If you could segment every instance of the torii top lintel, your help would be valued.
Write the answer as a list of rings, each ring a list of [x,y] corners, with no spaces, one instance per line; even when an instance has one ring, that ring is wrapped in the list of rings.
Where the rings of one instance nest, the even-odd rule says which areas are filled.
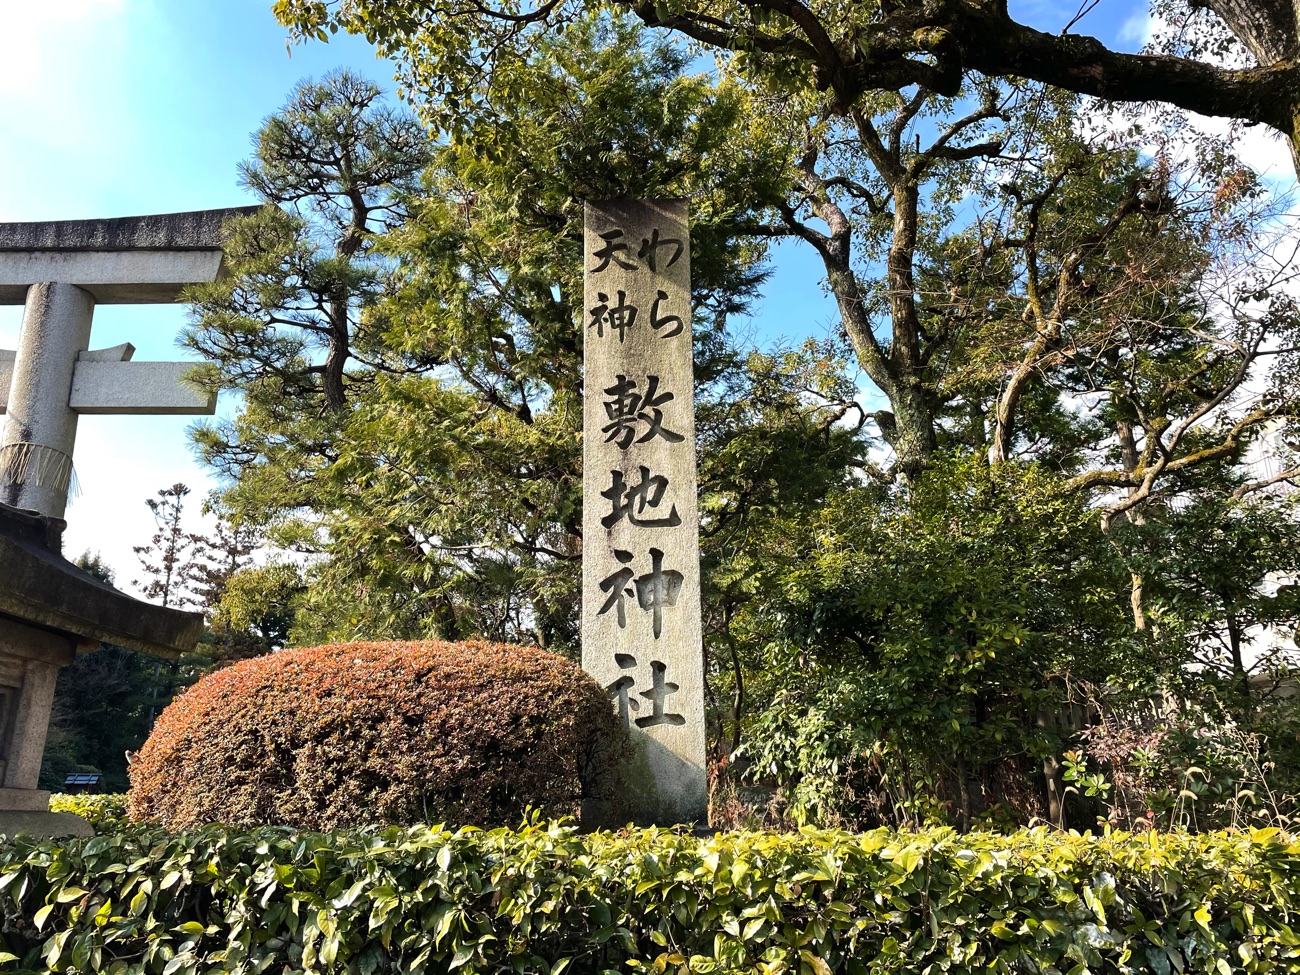
[[[215,393],[185,381],[194,363],[143,363],[131,361],[133,349],[129,344],[92,352],[89,348],[94,307],[99,304],[172,303],[187,286],[217,280],[223,266],[222,225],[227,219],[255,212],[255,206],[120,218],[0,224],[0,303],[25,305],[18,350],[0,350],[0,412],[6,414],[0,448],[0,503],[62,519],[69,490],[78,417],[82,413],[211,414],[217,405]]]
[[[219,277],[222,263],[221,226],[228,218],[254,213],[258,207],[240,207],[127,217],[0,224],[0,304],[24,304],[31,284],[54,281],[74,285],[89,293],[97,304],[172,303],[185,286]]]

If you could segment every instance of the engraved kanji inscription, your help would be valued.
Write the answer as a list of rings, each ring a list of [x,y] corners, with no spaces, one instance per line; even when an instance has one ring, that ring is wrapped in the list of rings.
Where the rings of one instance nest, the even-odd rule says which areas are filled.
[[[659,290],[652,305],[650,317],[652,328],[657,332],[665,328],[669,329],[660,333],[660,338],[671,338],[683,332],[684,328],[684,323],[681,317],[672,315],[660,315],[660,304],[670,299],[666,292]]]
[[[641,609],[652,612],[653,626],[653,635],[657,640],[661,635],[663,610],[676,604],[684,578],[681,572],[663,569],[664,552],[654,547],[649,550],[652,566],[651,571],[637,578],[635,582],[638,603]]]
[[[626,291],[617,290],[617,304],[611,306],[609,296],[602,292],[597,292],[597,301],[601,303],[589,310],[592,320],[587,327],[595,328],[598,337],[604,337],[606,324],[612,333],[617,332],[621,344],[624,340],[627,330],[635,326],[639,311],[638,307],[626,301]]]
[[[599,610],[597,615],[603,615],[612,609],[616,610],[616,619],[620,628],[626,628],[626,601],[634,597],[634,592],[630,585],[635,574],[627,565],[633,561],[632,553],[621,550],[615,550],[615,557],[624,566],[600,582],[601,591],[608,594],[608,598]]]
[[[640,696],[650,700],[653,713],[635,719],[635,723],[640,729],[664,724],[673,725],[684,725],[686,720],[684,715],[666,712],[666,698],[679,690],[679,685],[666,680],[667,667],[662,661],[651,661],[652,685],[649,690],[640,692]]]
[[[604,245],[592,252],[592,257],[601,263],[592,268],[592,273],[598,273],[606,270],[612,262],[625,270],[637,270],[638,266],[630,260],[625,260],[622,255],[630,255],[630,246],[620,240],[624,235],[624,231],[620,229],[614,229],[598,235],[604,241]],[[646,246],[643,241],[642,250]]]
[[[679,199],[643,200],[620,198],[584,203],[582,305],[575,320],[582,346],[583,372],[573,380],[582,392],[582,665],[605,691],[609,716],[624,725],[640,757],[628,764],[625,797],[638,822],[693,822],[707,814],[707,738],[701,608],[700,517],[698,493],[691,267],[694,258],[687,201]]]
[[[658,548],[650,547],[650,571],[638,576],[630,566],[634,559],[633,553],[619,549],[614,549],[614,556],[621,566],[599,583],[600,590],[608,596],[596,615],[603,615],[613,610],[620,630],[627,627],[627,605],[634,595],[638,608],[651,614],[653,637],[658,640],[662,634],[664,610],[676,605],[685,577],[680,571],[663,568],[664,552]]]
[[[633,442],[644,443],[658,437],[670,443],[682,443],[686,438],[664,426],[663,406],[675,398],[673,393],[667,391],[660,393],[658,389],[659,377],[653,374],[646,377],[644,392],[638,392],[638,383],[618,373],[615,385],[605,389],[604,409],[611,422],[602,428],[606,443],[616,443],[620,449],[627,449]],[[637,433],[643,426],[645,432],[638,438]]]
[[[630,720],[630,711],[639,711],[640,703],[630,696],[632,689],[635,685],[635,678],[625,673],[617,680],[607,686],[606,690],[611,699],[617,702],[620,717],[626,727]],[[634,669],[637,664],[635,657],[625,653],[615,653],[615,661],[618,667],[622,670]]]
[[[660,248],[673,247],[672,254],[663,265],[664,271],[672,267],[680,258],[684,250],[682,240],[675,238],[661,238],[659,228],[653,228],[649,238],[642,238],[642,242],[636,257],[645,261],[648,268],[653,272],[658,272],[658,252]]]
[[[670,482],[666,476],[652,474],[647,466],[641,465],[639,469],[640,481],[635,483],[626,480],[622,471],[611,470],[611,486],[600,494],[611,501],[611,511],[600,521],[604,527],[611,528],[625,517],[630,524],[644,528],[676,527],[683,523],[674,503],[667,513],[647,515],[647,509],[654,509],[657,513]]]
[[[679,684],[667,680],[667,666],[663,661],[652,660],[650,664],[651,672],[651,688],[639,692],[639,696],[648,700],[650,704],[650,713],[632,720],[632,712],[641,712],[641,702],[631,695],[636,686],[635,678],[630,674],[624,674],[606,688],[607,694],[617,707],[620,718],[626,727],[634,722],[638,728],[647,728],[659,725],[684,725],[686,720],[683,714],[668,712],[667,707],[667,697],[679,691]],[[615,653],[615,661],[620,670],[634,671],[638,662],[632,654]]]

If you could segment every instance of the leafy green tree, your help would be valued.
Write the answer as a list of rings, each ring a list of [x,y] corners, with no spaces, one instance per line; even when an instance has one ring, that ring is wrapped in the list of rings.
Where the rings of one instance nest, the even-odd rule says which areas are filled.
[[[301,570],[296,565],[282,562],[271,562],[263,565],[247,565],[237,568],[226,578],[218,601],[214,604],[213,629],[218,646],[217,660],[224,662],[256,656],[287,646],[297,616],[298,606],[305,588]]]
[[[756,213],[782,193],[785,147],[748,138],[745,94],[738,86],[687,73],[688,57],[623,22],[592,17],[561,38],[541,44],[518,69],[533,94],[519,105],[459,104],[447,143],[435,148],[423,189],[398,201],[408,217],[374,243],[391,268],[386,295],[366,309],[365,328],[370,356],[346,376],[356,395],[330,417],[331,433],[309,440],[317,453],[293,452],[294,427],[284,418],[306,414],[298,388],[274,381],[249,359],[221,368],[231,383],[257,390],[235,426],[262,429],[260,445],[225,470],[239,478],[225,500],[245,518],[271,520],[282,543],[321,556],[312,563],[293,638],[297,642],[365,636],[476,635],[573,649],[576,641],[580,528],[581,200],[643,192],[698,199],[692,233],[698,396],[705,435],[735,443],[734,434],[708,416],[738,412],[759,384],[787,383],[785,394],[762,394],[789,407],[789,436],[765,448],[804,437],[837,450],[797,454],[828,474],[854,452],[830,420],[853,395],[843,383],[815,402],[800,403],[796,372],[736,351],[724,327],[761,282],[763,245],[750,234]],[[785,490],[773,474],[760,477],[738,465],[712,468],[718,480],[704,486],[729,498],[713,506],[721,522]],[[222,317],[200,302],[193,342],[222,327]],[[233,294],[256,266],[234,261]],[[775,474],[771,457],[754,459]]]
[[[164,607],[179,609],[195,607],[197,601],[192,589],[200,566],[194,559],[198,537],[184,529],[185,498],[192,492],[184,483],[177,483],[168,488],[159,489],[157,497],[144,501],[153,514],[157,529],[147,545],[132,547],[147,578],[133,581],[144,597],[155,601]],[[147,722],[151,727],[155,717],[170,700],[182,679],[182,659],[168,661],[165,669],[162,662],[156,660],[152,663],[154,674],[151,689],[151,701],[147,714]],[[188,671],[193,671],[192,661],[186,661]]]
[[[1151,565],[1143,570],[1151,579],[1150,605],[1153,625],[1176,631],[1193,649],[1199,664],[1226,684],[1238,719],[1248,722],[1252,678],[1262,681],[1266,691],[1271,680],[1285,679],[1298,663],[1293,640],[1300,618],[1300,591],[1294,583],[1300,570],[1300,525],[1294,496],[1262,493],[1238,499],[1202,496],[1187,506],[1155,514],[1135,530],[1146,537],[1139,548]]]
[[[247,567],[259,544],[257,532],[250,526],[232,521],[228,513],[222,509],[219,498],[208,498],[203,507],[204,514],[215,517],[215,524],[210,535],[192,534],[195,553],[192,587],[195,596],[208,613],[220,602],[232,576],[240,570]]]
[[[1009,464],[992,467],[970,455],[939,461],[908,497],[867,498],[861,486],[835,494],[810,522],[773,522],[754,552],[753,584],[762,597],[739,611],[733,625],[739,643],[763,655],[748,664],[758,718],[744,745],[756,772],[784,783],[794,816],[820,821],[836,818],[859,824],[949,817],[968,827],[980,815],[1060,817],[1047,806],[1038,772],[1077,728],[1062,727],[1055,718],[1083,700],[1081,688],[1106,688],[1112,693],[1146,694],[1177,666],[1167,647],[1133,631],[1117,595],[1126,576],[1088,506],[1041,466]],[[858,781],[856,792],[830,772],[833,767]]]
[[[1044,64],[1086,63],[1088,70],[1056,79],[1017,67],[967,79],[966,38],[993,36],[1049,45],[1049,35],[1022,32],[996,4],[869,4],[814,11],[761,4],[710,9],[627,4],[643,20],[711,46],[758,99],[750,130],[781,128],[792,155],[791,192],[767,232],[798,236],[819,254],[859,363],[891,404],[872,419],[894,452],[897,471],[913,477],[951,432],[954,407],[999,463],[1017,450],[1017,431],[1036,432],[1026,410],[1043,404],[1042,390],[1059,382],[1043,365],[1088,368],[1089,391],[1124,398],[1120,412],[1149,414],[1154,424],[1138,424],[1136,465],[1099,464],[1079,486],[1131,492],[1115,514],[1139,507],[1157,479],[1215,455],[1234,452],[1250,426],[1293,411],[1287,405],[1243,409],[1244,425],[1224,425],[1210,455],[1201,441],[1223,401],[1235,399],[1261,351],[1250,335],[1215,334],[1184,356],[1184,367],[1215,382],[1197,384],[1201,397],[1181,399],[1182,418],[1159,415],[1172,401],[1132,402],[1141,392],[1117,369],[1099,372],[1094,353],[1124,332],[1140,305],[1166,304],[1155,329],[1135,330],[1142,346],[1170,340],[1170,305],[1220,302],[1206,276],[1230,248],[1241,214],[1226,215],[1224,203],[1254,193],[1223,147],[1210,149],[1206,173],[1170,173],[1165,155],[1153,165],[1079,135],[1079,100],[1066,92],[1102,93],[1079,83],[1119,63],[1094,64],[1096,49],[1069,41]],[[362,33],[398,59],[412,99],[431,125],[456,132],[465,127],[464,100],[500,106],[533,97],[525,66],[532,45],[580,25],[588,7],[577,0],[523,9],[452,3],[433,18],[428,5],[412,0],[380,0],[348,5],[282,0],[276,13],[304,37],[342,28]],[[1247,17],[1233,0],[1211,4],[1257,56],[1273,56],[1297,43],[1282,0],[1266,18]],[[988,364],[998,355],[1001,392],[977,397],[951,374],[968,354]],[[938,62],[890,61],[879,83],[851,80],[900,42]],[[1136,59],[1127,68],[1147,72],[1197,64],[1217,80],[1212,100],[1222,108],[1219,70],[1186,58]],[[1251,314],[1235,301],[1236,332],[1249,320],[1282,341],[1291,313]],[[1008,73],[1061,85],[1062,92],[1000,81]],[[987,207],[965,228],[960,204],[975,197]],[[507,129],[470,123],[477,138],[510,138]],[[1196,360],[1209,357],[1232,367],[1202,374]],[[938,29],[943,51],[911,29]],[[1177,119],[1167,138],[1186,142],[1187,125]],[[1239,361],[1229,362],[1220,344],[1235,342]],[[470,49],[490,51],[485,63],[463,57]],[[1207,55],[1213,40],[1204,40],[1189,56]],[[981,350],[973,338],[1004,341]],[[1073,363],[1059,363],[1063,349],[1074,350]],[[1182,293],[1162,294],[1172,278]]]
[[[378,86],[341,71],[318,83],[300,83],[284,110],[269,119],[257,135],[255,158],[242,167],[243,181],[268,204],[260,213],[230,222],[225,248],[232,274],[223,281],[193,289],[195,323],[184,342],[217,366],[209,381],[219,388],[241,390],[246,400],[237,423],[203,429],[198,440],[208,460],[232,478],[256,462],[294,472],[277,483],[286,506],[301,498],[311,470],[327,465],[338,416],[368,383],[374,369],[348,370],[349,363],[364,362],[368,340],[364,312],[379,291],[386,263],[375,255],[375,236],[401,217],[400,191],[410,186],[427,161],[430,147],[423,129],[410,115],[386,106]]]
[[[633,12],[641,21],[717,52],[736,55],[777,77],[822,89],[836,114],[848,114],[877,91],[898,92],[917,87],[948,97],[956,96],[969,72],[992,78],[1014,76],[1113,101],[1172,103],[1190,111],[1269,125],[1297,144],[1300,139],[1300,86],[1296,85],[1300,37],[1297,0],[1161,0],[1154,5],[1177,29],[1163,50],[1132,54],[1111,50],[1096,39],[1072,30],[1091,8],[1083,8],[1061,31],[1054,22],[1042,30],[1013,19],[1007,4],[980,0],[859,0],[815,6],[776,0],[713,3],[625,1],[614,6]],[[454,2],[435,5],[422,0],[276,0],[275,15],[300,38],[325,39],[339,28],[363,35],[403,62],[409,84],[443,93],[461,93],[482,84],[484,55],[499,87],[507,88],[513,58],[537,37],[560,30],[596,5],[583,0],[559,0],[541,4]]]
[[[359,29],[400,58],[409,99],[445,144],[434,150],[425,196],[406,196],[409,217],[377,246],[394,264],[386,295],[366,309],[374,352],[355,378],[368,392],[302,440],[322,445],[314,467],[281,451],[282,432],[242,456],[238,503],[283,512],[281,538],[318,555],[298,622],[304,635],[486,635],[568,646],[576,637],[579,200],[584,196],[689,195],[696,211],[696,307],[707,311],[698,360],[711,711],[718,743],[750,743],[814,819],[845,798],[846,768],[860,762],[864,820],[948,814],[964,825],[997,808],[1064,821],[1059,759],[1081,722],[1058,717],[1100,695],[1142,694],[1181,681],[1196,648],[1191,626],[1150,625],[1177,575],[1155,530],[1196,496],[1222,504],[1242,483],[1234,469],[1261,430],[1296,417],[1293,351],[1298,317],[1268,231],[1271,203],[1225,143],[1201,142],[1191,163],[1174,163],[1175,126],[1147,133],[1162,149],[1144,158],[1066,92],[964,74],[976,17],[1006,17],[998,5],[896,3],[847,9],[632,7],[639,17],[730,52],[710,79],[689,77],[687,54],[575,2],[526,7],[444,6],[435,21],[414,0],[374,0],[341,6],[284,0],[276,10],[308,35],[330,26]],[[759,284],[764,241],[793,236],[819,255],[844,334],[790,355],[739,355],[721,327]],[[240,420],[271,431],[298,409],[283,382],[263,405]],[[846,350],[888,402],[866,411],[843,372]],[[949,18],[965,26],[938,51],[932,38],[894,29]],[[1259,564],[1286,562],[1264,545]]]
[[[294,613],[290,607],[293,585],[297,584],[296,570],[287,576],[278,565],[254,566],[254,554],[263,547],[262,534],[256,525],[234,518],[216,492],[205,501],[203,512],[216,520],[209,534],[191,534],[194,549],[192,590],[205,615],[206,626],[197,652],[218,666],[266,653],[284,646]]]

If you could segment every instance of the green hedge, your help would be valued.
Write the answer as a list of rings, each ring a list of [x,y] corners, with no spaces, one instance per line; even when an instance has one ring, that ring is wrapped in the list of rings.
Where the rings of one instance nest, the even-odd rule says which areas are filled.
[[[127,798],[125,794],[111,794],[55,794],[50,797],[50,809],[54,812],[71,813],[85,818],[100,832],[110,829],[119,829],[127,825],[126,810]]]
[[[214,827],[173,835],[148,827],[128,827],[86,840],[40,843],[21,837],[0,843],[0,894],[7,969],[83,972],[446,972],[746,972],[826,975],[830,972],[998,972],[1015,973],[1296,971],[1300,964],[1300,940],[1289,925],[1300,900],[1300,845],[1273,831],[1234,834],[1081,836],[1038,829],[1009,836],[952,833],[729,833],[706,839],[653,830],[583,835],[564,825],[534,823],[514,831],[424,828],[304,833],[271,828],[244,832]]]

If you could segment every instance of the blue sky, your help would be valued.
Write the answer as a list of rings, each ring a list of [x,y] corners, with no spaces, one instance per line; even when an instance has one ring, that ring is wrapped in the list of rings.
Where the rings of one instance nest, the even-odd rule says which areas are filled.
[[[286,49],[285,34],[269,13],[269,0],[26,0],[5,5],[0,36],[0,129],[5,147],[0,154],[0,221],[96,217],[232,206],[254,202],[237,182],[236,164],[250,154],[250,134],[283,103],[295,82],[345,64],[385,83],[393,72],[363,42],[347,39]],[[193,420],[181,417],[82,417],[74,460],[82,492],[68,510],[67,554],[97,550],[116,571],[118,585],[128,589],[139,568],[131,546],[146,543],[154,527],[143,499],[178,481],[191,485],[193,514],[212,482],[192,457],[186,432]],[[92,345],[102,347],[128,341],[137,346],[136,360],[179,358],[176,339],[186,320],[182,306],[105,306],[96,311]],[[15,347],[21,308],[0,307],[0,347]]]
[[[250,134],[283,103],[294,83],[344,64],[386,84],[393,73],[361,40],[345,38],[286,49],[286,37],[269,12],[270,0],[8,0],[0,19],[0,222],[155,213],[253,203],[237,183],[236,164],[250,154]],[[98,551],[116,571],[118,584],[127,589],[139,570],[130,546],[144,543],[154,528],[143,499],[180,480],[192,486],[196,502],[213,483],[189,453],[186,418],[83,417],[74,459],[83,492],[68,511],[67,552]],[[837,318],[819,286],[819,266],[809,253],[787,247],[777,251],[778,268],[752,326],[758,336],[795,338],[824,334]],[[185,321],[184,308],[170,306],[110,306],[97,310],[93,343],[97,348],[132,341],[140,360],[177,358],[176,338]],[[1132,49],[1146,34],[1145,5],[1133,0],[1105,0],[1076,28]],[[1041,29],[1059,29],[1079,9],[1077,1],[1021,0],[1012,4],[1013,14]],[[15,346],[21,309],[0,307],[0,348]],[[1263,152],[1281,153],[1257,129]]]

